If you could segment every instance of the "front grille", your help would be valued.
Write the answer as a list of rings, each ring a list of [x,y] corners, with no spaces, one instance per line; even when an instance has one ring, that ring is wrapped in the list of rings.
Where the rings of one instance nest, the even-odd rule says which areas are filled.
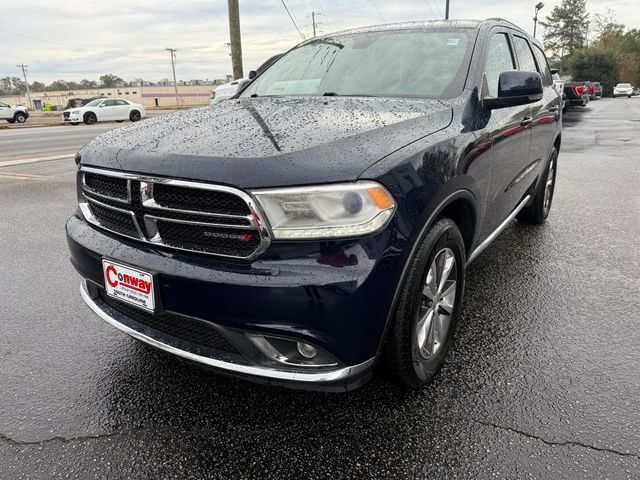
[[[92,212],[96,218],[98,218],[102,226],[117,233],[131,237],[137,238],[139,235],[136,228],[131,214],[117,210],[109,208],[97,203],[92,203],[91,208]]]
[[[243,259],[253,259],[263,252],[269,242],[259,227],[265,224],[250,207],[248,196],[240,191],[227,187],[183,181],[151,178],[122,173],[106,172],[84,166],[81,172],[84,198],[81,202],[82,211],[88,211],[87,221],[115,233],[135,238],[141,241],[170,248]]]
[[[249,256],[259,245],[260,241],[258,236],[253,231],[249,230],[210,228],[194,225],[163,221],[157,221],[157,227],[160,235],[167,244],[175,247],[206,252],[212,250],[228,255],[239,256]]]
[[[106,295],[105,291],[101,289],[99,295],[103,302],[135,322],[153,330],[191,344],[197,347],[202,347],[230,353],[237,353],[237,351],[223,335],[214,327],[203,320],[173,314],[165,312],[155,315],[129,305]],[[142,329],[138,329],[141,333],[145,333]]]
[[[126,200],[128,196],[128,183],[126,179],[106,176],[102,175],[97,175],[93,173],[85,173],[84,178],[85,189],[86,189],[95,194],[106,197],[122,200]]]
[[[64,112],[63,113],[63,117],[65,118],[69,118],[70,114],[71,113],[66,111]]]
[[[218,191],[201,191],[197,192],[192,189],[170,185],[160,184],[156,184],[153,189],[155,201],[161,206],[176,209],[198,210],[202,212],[245,216],[251,214],[247,205],[241,198],[229,193]]]

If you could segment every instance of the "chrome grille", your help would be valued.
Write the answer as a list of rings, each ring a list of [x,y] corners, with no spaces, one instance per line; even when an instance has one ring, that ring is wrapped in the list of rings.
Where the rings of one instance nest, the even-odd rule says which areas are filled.
[[[83,167],[80,171],[82,190],[80,208],[88,222],[111,232],[148,243],[175,249],[225,257],[252,259],[263,253],[270,243],[268,230],[252,198],[243,191],[226,186],[154,177]]]

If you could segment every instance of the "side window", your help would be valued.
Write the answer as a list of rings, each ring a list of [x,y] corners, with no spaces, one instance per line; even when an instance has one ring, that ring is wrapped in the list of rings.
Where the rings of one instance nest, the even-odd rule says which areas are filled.
[[[130,104],[127,101],[123,100],[115,100],[116,104],[116,105],[121,106],[127,106]]]
[[[102,104],[106,107],[114,106],[115,104],[115,100],[107,100]]]
[[[535,61],[527,40],[523,38],[518,36],[514,36],[514,45],[516,53],[518,58],[521,71],[536,72],[537,70]]]
[[[538,47],[534,44],[534,53],[536,57],[538,64],[540,73],[543,81],[543,85],[552,85],[553,81],[550,68],[547,61],[546,57],[543,51]]]
[[[2,102],[0,102],[0,108],[8,108],[9,106],[9,105]]]
[[[506,34],[502,33],[494,34],[490,41],[488,51],[487,60],[485,68],[485,78],[488,89],[487,94],[493,97],[497,97],[498,91],[499,76],[501,72],[515,70],[515,65],[508,38]]]

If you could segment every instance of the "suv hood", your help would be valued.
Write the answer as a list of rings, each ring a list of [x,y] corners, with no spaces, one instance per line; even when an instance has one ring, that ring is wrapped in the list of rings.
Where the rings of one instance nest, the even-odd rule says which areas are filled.
[[[264,97],[235,100],[158,117],[111,131],[95,139],[81,150],[82,164],[154,175],[184,178],[235,185],[242,188],[308,184],[354,180],[370,166],[391,153],[451,124],[452,109],[437,100],[347,97],[326,97],[268,98]]]

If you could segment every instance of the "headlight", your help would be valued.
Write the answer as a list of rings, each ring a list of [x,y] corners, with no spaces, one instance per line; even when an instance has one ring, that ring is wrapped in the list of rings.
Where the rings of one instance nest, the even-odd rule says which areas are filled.
[[[69,113],[74,114],[78,114],[81,112],[78,110],[74,110],[76,111],[72,111]]]
[[[266,190],[258,190],[252,192],[262,207],[271,225],[274,239],[317,239],[361,236],[374,233],[382,229],[393,215],[396,205],[394,199],[384,187],[377,183],[368,181],[324,186],[301,187]]]

